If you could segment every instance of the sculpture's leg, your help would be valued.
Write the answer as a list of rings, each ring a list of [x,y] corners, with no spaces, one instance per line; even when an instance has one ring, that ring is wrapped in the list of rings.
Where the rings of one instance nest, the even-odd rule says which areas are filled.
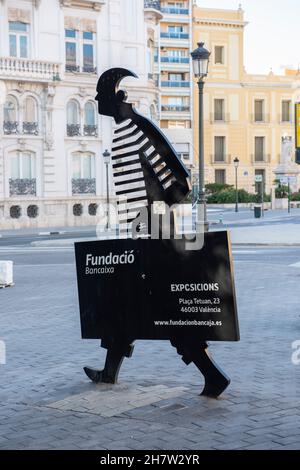
[[[205,380],[205,385],[201,395],[217,398],[228,386],[230,384],[230,380],[227,376],[210,357],[208,353],[208,346],[206,342],[198,342],[179,339],[170,340],[172,345],[177,348],[177,352],[182,356],[182,360],[188,365],[193,362],[203,375]]]
[[[103,370],[98,370],[87,367],[83,367],[86,374],[93,382],[98,383],[109,383],[113,384],[117,383],[119,371],[125,356],[126,357],[131,357],[134,348],[133,344],[120,345],[116,344],[112,345],[104,345],[102,342],[102,346],[106,348],[107,350],[105,365]]]

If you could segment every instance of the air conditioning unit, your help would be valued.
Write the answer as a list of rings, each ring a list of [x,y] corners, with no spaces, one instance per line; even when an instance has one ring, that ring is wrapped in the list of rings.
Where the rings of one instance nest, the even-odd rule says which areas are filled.
[[[13,261],[0,261],[0,287],[12,286],[13,284]]]

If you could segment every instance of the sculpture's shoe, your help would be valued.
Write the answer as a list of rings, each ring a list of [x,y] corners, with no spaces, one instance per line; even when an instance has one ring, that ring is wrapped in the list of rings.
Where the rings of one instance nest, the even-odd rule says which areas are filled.
[[[223,393],[224,390],[229,386],[230,382],[230,380],[223,372],[222,374],[217,377],[216,377],[214,381],[208,381],[207,383],[207,379],[204,387],[200,395],[203,396],[211,397],[212,398],[216,398]]]
[[[103,379],[103,375],[102,371],[96,370],[88,367],[84,367],[84,370],[89,379],[95,383],[106,382],[108,381],[104,380]]]

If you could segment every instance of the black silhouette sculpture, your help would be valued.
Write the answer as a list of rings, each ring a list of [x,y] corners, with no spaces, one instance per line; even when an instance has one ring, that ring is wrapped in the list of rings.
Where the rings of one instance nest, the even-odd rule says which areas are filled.
[[[124,77],[136,77],[135,74],[125,69],[117,68],[105,71],[98,81],[96,98],[98,102],[100,114],[113,117],[117,126],[114,132],[112,153],[114,182],[117,196],[127,200],[119,203],[119,218],[122,232],[132,237],[131,230],[142,208],[150,208],[155,201],[163,201],[170,206],[176,203],[180,203],[190,192],[189,174],[170,143],[157,126],[137,112],[126,100],[126,92],[117,88]],[[170,339],[171,344],[176,348],[178,353],[186,364],[193,362],[203,375],[205,379],[205,385],[201,395],[217,397],[226,389],[230,382],[229,378],[225,375],[209,356],[207,350],[207,342],[174,334]],[[121,365],[125,357],[131,357],[134,347],[132,343],[134,339],[125,334],[116,336],[112,331],[110,337],[102,338],[101,346],[108,350],[104,370],[96,370],[88,367],[84,368],[86,374],[94,382],[116,383]],[[146,227],[140,226],[140,234],[145,236],[149,235],[150,225],[150,219]]]

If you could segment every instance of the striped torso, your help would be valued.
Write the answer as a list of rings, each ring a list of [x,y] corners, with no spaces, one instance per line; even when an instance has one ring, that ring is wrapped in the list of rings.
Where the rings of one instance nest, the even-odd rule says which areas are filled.
[[[171,171],[162,157],[158,153],[149,140],[132,120],[128,120],[116,127],[114,134],[112,151],[113,169],[113,176],[116,195],[118,199],[118,215],[119,219],[120,233],[129,237],[131,236],[131,225],[133,220],[136,219],[142,208],[150,206],[154,200],[163,200],[163,192],[173,184],[176,180]],[[149,172],[154,174],[152,180],[158,189],[156,192],[161,197],[155,197],[145,177]]]

